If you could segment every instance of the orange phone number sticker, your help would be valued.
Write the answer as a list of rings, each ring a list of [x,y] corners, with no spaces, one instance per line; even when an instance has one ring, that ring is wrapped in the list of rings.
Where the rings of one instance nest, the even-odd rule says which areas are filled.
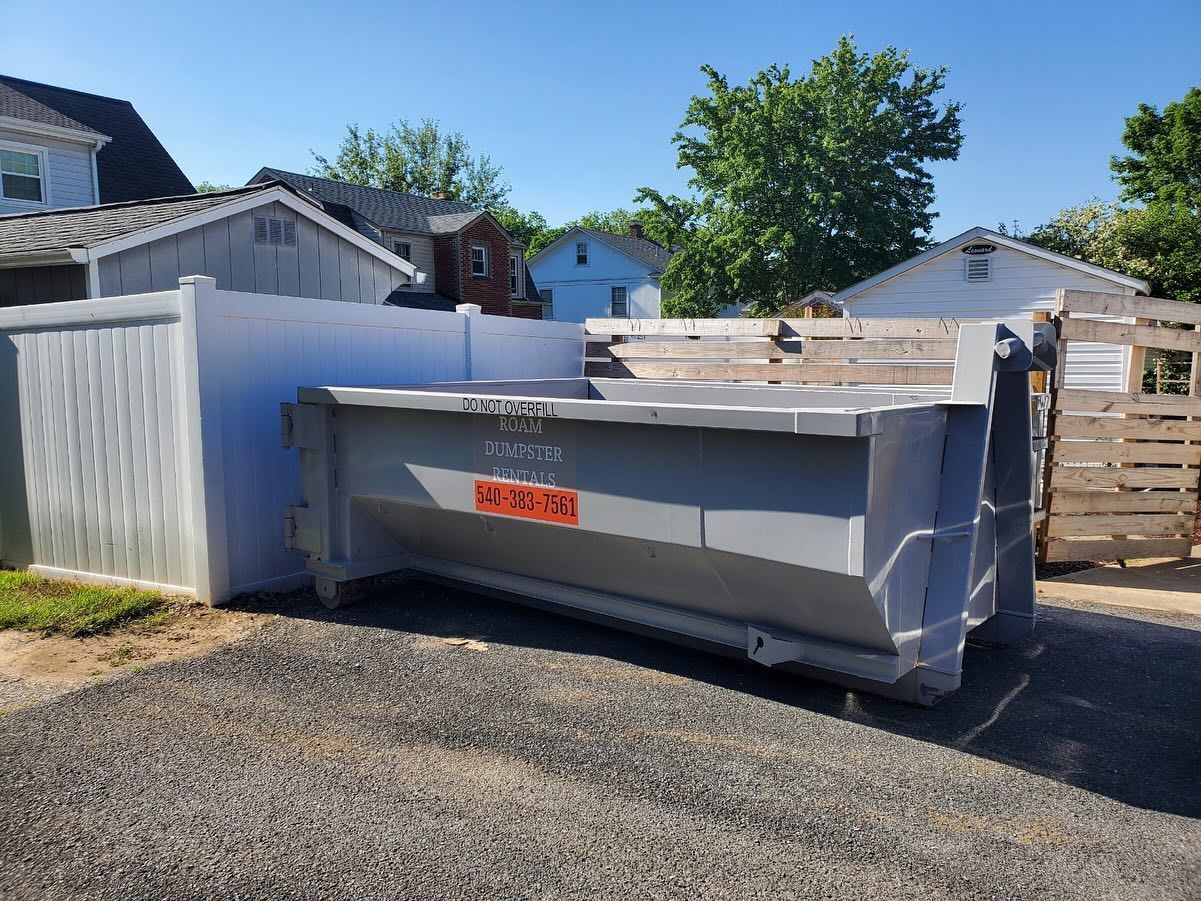
[[[579,505],[577,492],[567,490],[480,480],[474,480],[475,508],[478,511],[578,526]]]

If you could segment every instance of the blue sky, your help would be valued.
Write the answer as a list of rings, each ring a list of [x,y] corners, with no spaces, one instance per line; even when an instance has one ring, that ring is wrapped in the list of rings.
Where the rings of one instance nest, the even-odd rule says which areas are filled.
[[[844,33],[854,33],[861,49],[908,48],[917,64],[950,66],[946,96],[963,102],[965,143],[960,160],[936,165],[936,237],[945,238],[973,225],[1018,219],[1027,230],[1066,205],[1115,194],[1106,162],[1120,147],[1122,121],[1140,101],[1162,106],[1201,82],[1201,2],[1178,2],[904,3],[592,3],[512,3],[508,12],[494,2],[186,3],[105,3],[59,0],[51,23],[40,4],[7,4],[0,40],[0,72],[131,100],[193,181],[242,184],[263,164],[303,171],[312,164],[309,148],[332,154],[349,122],[382,126],[395,118],[437,118],[504,167],[518,208],[539,210],[555,223],[591,210],[627,206],[639,185],[681,192],[685,181],[669,142],[691,95],[705,88],[697,67],[706,62],[739,82],[774,61],[803,71]]]

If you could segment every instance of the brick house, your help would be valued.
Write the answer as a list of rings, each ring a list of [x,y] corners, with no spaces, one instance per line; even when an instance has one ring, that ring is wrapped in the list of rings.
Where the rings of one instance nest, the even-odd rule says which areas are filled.
[[[542,319],[542,300],[525,263],[525,246],[514,239],[490,214],[460,202],[352,184],[270,168],[262,168],[248,184],[278,180],[318,203],[328,214],[414,264],[426,279],[395,290],[386,302],[399,306],[449,310],[459,303],[477,303],[487,314]]]

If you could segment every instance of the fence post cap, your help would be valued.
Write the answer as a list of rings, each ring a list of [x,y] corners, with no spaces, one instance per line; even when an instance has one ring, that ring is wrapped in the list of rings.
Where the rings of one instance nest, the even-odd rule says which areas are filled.
[[[215,287],[217,280],[213,277],[201,275],[192,275],[190,276],[184,276],[179,278],[179,285],[210,285]]]
[[[462,304],[457,304],[455,308],[456,312],[457,312],[469,315],[477,314],[482,312],[482,307],[477,304],[466,303]]]

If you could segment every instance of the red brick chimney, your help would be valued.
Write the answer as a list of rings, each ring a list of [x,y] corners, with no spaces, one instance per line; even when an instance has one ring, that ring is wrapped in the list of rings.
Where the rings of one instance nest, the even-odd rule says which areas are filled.
[[[628,229],[628,233],[631,238],[641,239],[644,237],[643,230],[643,225],[640,221],[634,220],[629,223]]]

